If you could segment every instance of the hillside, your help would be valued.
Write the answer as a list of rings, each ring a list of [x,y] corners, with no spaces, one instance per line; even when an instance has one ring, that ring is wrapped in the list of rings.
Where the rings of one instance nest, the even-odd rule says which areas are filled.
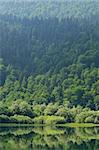
[[[41,18],[41,17],[45,18],[54,17],[61,19],[68,17],[81,18],[87,18],[98,15],[99,11],[99,1],[97,0],[93,1],[93,0],[58,0],[28,0],[15,0],[17,1],[9,0],[4,2],[4,0],[1,0],[0,13],[1,14],[9,15],[13,15],[18,17],[23,18],[25,17],[31,19],[33,17],[37,17]]]
[[[94,122],[99,122],[99,112],[97,111],[99,108],[99,2],[97,1],[51,1],[21,1],[15,2],[11,1],[5,2],[2,0],[0,3],[0,105],[0,115],[4,115],[10,117],[16,115],[21,115],[30,117],[34,118],[35,117],[51,115],[63,117],[65,118],[65,122],[75,122],[75,120],[79,122],[80,118],[79,113],[84,113],[80,115],[92,118],[83,119]],[[94,116],[92,116],[94,110]],[[98,118],[97,120],[94,118]]]

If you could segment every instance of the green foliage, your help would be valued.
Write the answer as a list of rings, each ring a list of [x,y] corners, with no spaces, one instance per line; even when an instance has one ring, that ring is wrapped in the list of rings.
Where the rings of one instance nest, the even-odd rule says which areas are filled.
[[[4,114],[0,115],[0,123],[6,123],[10,122],[10,118],[6,115],[2,115]]]
[[[94,123],[94,118],[95,120],[94,116],[90,116],[85,119],[85,123]]]
[[[37,124],[41,124],[52,125],[65,123],[65,121],[64,117],[56,116],[38,116],[40,117],[35,117],[34,119],[34,123]]]
[[[27,102],[20,99],[18,100],[17,100],[10,106],[10,110],[12,114],[16,114],[21,115],[33,117],[33,113],[31,107]]]
[[[55,102],[55,104],[51,103],[49,103],[44,111],[44,114],[47,115],[54,115],[56,112],[58,108],[58,106]]]
[[[9,109],[4,103],[5,102],[0,102],[0,115],[9,115],[10,114],[10,110]]]
[[[86,112],[82,112],[76,116],[76,122],[82,123],[86,122],[84,123],[99,123],[99,111],[84,111]]]
[[[37,105],[39,104],[33,106],[33,111],[35,115],[35,116],[39,116],[44,114],[44,111],[46,107],[46,105],[45,104]]]
[[[15,115],[10,117],[10,122],[15,123],[24,123],[25,124],[26,123],[31,124],[29,123],[33,123],[33,121],[30,117],[23,115],[25,116],[21,115]]]
[[[55,1],[51,0],[43,1],[45,0],[39,0],[27,1],[25,2],[24,0],[24,4],[23,6],[23,1],[10,1],[10,3],[9,4],[9,0],[5,2],[3,2],[1,1],[0,13],[4,15],[5,14],[10,14],[14,16],[17,16],[21,18],[25,18],[23,17],[29,18],[38,17],[48,19],[46,18],[52,17],[56,17],[60,19],[63,19],[67,17],[70,18],[74,15],[75,18],[87,18],[93,16],[95,16],[98,12],[99,14],[99,2],[96,0],[97,1],[83,0],[85,1],[77,0],[74,1],[72,0],[68,2],[67,0],[58,1],[60,0]],[[11,6],[13,7],[10,7]]]
[[[56,2],[48,0],[47,2],[37,0],[32,2],[28,1],[23,3],[23,2],[0,2],[0,71],[0,115],[8,115],[6,116],[19,115],[26,116],[32,118],[37,117],[38,122],[42,123],[42,120],[47,123],[46,116],[51,116],[48,117],[50,122],[58,122],[58,117],[63,117],[65,120],[65,122],[91,122],[98,123],[98,117],[97,112],[99,108],[99,37],[99,1],[91,1],[87,0],[82,2],[83,1],[56,1]],[[92,114],[96,112],[96,114]]]

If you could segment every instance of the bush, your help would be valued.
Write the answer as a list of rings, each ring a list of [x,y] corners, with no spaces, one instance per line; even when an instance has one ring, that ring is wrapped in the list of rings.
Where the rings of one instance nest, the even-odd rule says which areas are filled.
[[[85,119],[85,123],[94,123],[95,118],[93,117],[95,116],[90,116]]]
[[[82,112],[76,116],[76,122],[81,123],[99,123],[99,111],[85,111],[87,112]]]
[[[57,103],[53,104],[54,103],[49,103],[46,107],[45,111],[44,109],[44,113],[47,117],[47,115],[52,116],[50,115],[55,115],[56,111],[57,113],[58,108],[58,104]]]
[[[49,125],[54,124],[60,124],[65,123],[65,121],[64,117],[56,116],[41,116],[39,117],[35,117],[33,121],[34,121],[35,124],[51,124]]]
[[[10,122],[10,118],[6,115],[0,115],[0,123],[6,123]]]
[[[44,124],[44,116],[38,116],[40,117],[35,117],[33,120],[34,123],[37,124]]]
[[[15,115],[10,117],[12,123],[30,123],[28,124],[33,123],[33,121],[30,117],[21,115]]]
[[[94,112],[95,111],[85,111],[87,112],[82,112],[76,116],[76,119],[75,119],[77,123],[84,123],[86,118],[92,116]]]
[[[25,101],[21,100],[23,99],[19,99],[17,100],[13,103],[12,104],[9,108],[10,108],[10,110],[12,113],[12,115],[16,115],[14,114],[26,116],[27,114],[30,118],[31,117],[35,116],[33,114],[33,112],[30,105]]]

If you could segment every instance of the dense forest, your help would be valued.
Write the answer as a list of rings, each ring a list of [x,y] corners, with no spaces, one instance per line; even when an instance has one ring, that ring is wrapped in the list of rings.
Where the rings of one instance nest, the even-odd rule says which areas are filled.
[[[2,0],[0,2],[0,122],[9,122],[32,123],[45,123],[49,124],[56,123],[76,122],[99,123],[99,53],[99,1],[80,0],[70,1],[65,0],[61,1],[39,0],[35,1],[18,1],[14,2],[10,0],[6,1]]]

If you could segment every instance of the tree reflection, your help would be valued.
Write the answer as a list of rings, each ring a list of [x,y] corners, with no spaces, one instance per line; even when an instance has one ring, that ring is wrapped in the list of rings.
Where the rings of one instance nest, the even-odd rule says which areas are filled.
[[[99,128],[61,128],[51,127],[47,126],[47,127],[9,127],[1,127],[0,130],[0,149],[3,150],[9,150],[7,149],[14,150],[12,149],[16,150],[20,149],[21,150],[53,150],[79,150],[77,149],[84,150],[94,150],[92,149],[98,150],[99,144]]]

